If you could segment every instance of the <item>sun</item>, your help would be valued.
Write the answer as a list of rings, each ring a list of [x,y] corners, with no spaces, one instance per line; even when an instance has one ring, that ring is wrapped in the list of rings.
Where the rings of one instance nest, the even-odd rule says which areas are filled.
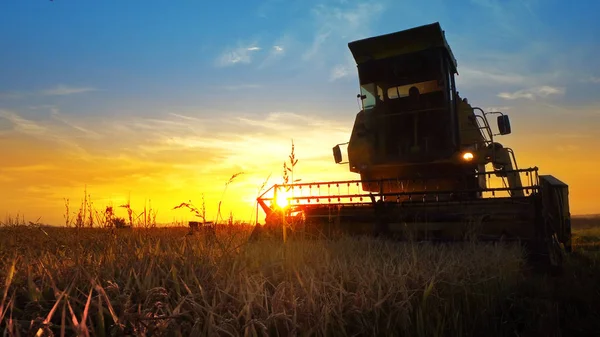
[[[278,207],[283,208],[289,206],[290,202],[291,195],[290,191],[286,191],[285,189],[278,189],[277,191],[277,195],[275,199],[275,202]]]

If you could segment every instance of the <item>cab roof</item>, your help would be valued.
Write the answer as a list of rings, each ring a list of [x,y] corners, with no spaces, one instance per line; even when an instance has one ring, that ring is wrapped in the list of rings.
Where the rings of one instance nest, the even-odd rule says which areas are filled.
[[[445,37],[445,33],[441,28],[439,22],[420,26],[388,34],[376,36],[354,41],[347,44],[357,64],[361,64],[371,60],[377,60],[400,55],[405,54],[438,48],[442,48],[451,63],[453,73],[457,73],[457,62],[449,46]]]

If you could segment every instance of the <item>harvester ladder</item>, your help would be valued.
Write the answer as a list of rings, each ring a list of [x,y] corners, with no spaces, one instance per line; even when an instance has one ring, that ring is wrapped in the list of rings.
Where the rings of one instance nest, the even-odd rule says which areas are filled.
[[[484,139],[485,145],[487,146],[493,143],[493,134],[485,112],[483,109],[477,107],[473,107],[474,114],[476,123],[477,123],[478,129],[481,133]],[[479,110],[482,114],[476,114],[475,111]],[[479,122],[482,121],[483,125]]]

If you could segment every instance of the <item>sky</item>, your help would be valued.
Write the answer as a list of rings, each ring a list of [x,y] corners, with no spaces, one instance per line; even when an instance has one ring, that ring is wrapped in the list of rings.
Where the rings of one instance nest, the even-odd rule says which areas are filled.
[[[598,1],[518,0],[485,0],[453,1],[435,0],[357,1],[349,0],[175,1],[133,0],[129,1],[7,0],[0,3],[0,217],[24,216],[26,220],[63,225],[67,198],[71,218],[87,191],[99,212],[109,205],[117,206],[130,201],[135,212],[141,212],[148,202],[157,212],[158,222],[194,220],[186,210],[171,210],[174,206],[190,201],[199,206],[204,195],[208,216],[214,218],[219,200],[225,216],[232,212],[236,220],[254,220],[254,202],[260,185],[282,183],[282,165],[290,153],[292,139],[298,161],[294,176],[305,181],[359,178],[345,166],[334,164],[331,147],[348,140],[358,107],[356,66],[346,44],[351,41],[439,21],[458,62],[457,90],[475,106],[502,111],[510,116],[513,133],[498,140],[514,150],[520,167],[537,166],[542,174],[551,174],[570,185],[571,214],[600,213],[600,178],[597,174],[600,119],[600,24],[595,16],[600,9]],[[240,176],[225,188],[230,176],[242,172]]]

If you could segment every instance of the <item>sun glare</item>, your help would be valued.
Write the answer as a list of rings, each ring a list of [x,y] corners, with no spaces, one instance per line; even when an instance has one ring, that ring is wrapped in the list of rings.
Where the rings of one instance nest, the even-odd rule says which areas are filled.
[[[289,205],[290,201],[291,194],[290,192],[285,190],[286,189],[281,189],[277,191],[277,195],[275,199],[275,202],[278,207],[283,208],[287,207]]]

